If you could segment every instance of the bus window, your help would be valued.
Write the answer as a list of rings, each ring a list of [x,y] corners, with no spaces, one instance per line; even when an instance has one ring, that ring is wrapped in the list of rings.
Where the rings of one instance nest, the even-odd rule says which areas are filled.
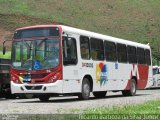
[[[80,36],[80,45],[81,57],[84,59],[90,59],[90,52],[89,49],[90,51],[89,46],[89,38],[88,37]]]
[[[141,64],[145,64],[145,53],[143,48],[137,48],[137,55],[138,63]]]
[[[74,65],[77,64],[77,60],[78,62],[77,57],[77,53],[76,40],[73,38],[67,37],[63,37],[63,64],[65,65],[69,65],[67,64],[72,65],[70,64]]]
[[[118,42],[117,47],[117,52],[118,62],[126,63],[127,62],[127,58],[126,45],[123,44],[119,44]]]
[[[104,51],[103,40],[99,39],[91,38],[91,55],[93,60],[104,60]]]
[[[105,53],[105,57],[107,61],[116,61],[117,60],[116,53],[116,46],[114,42],[110,42],[106,41],[104,43]]]
[[[145,52],[145,57],[146,63],[147,65],[151,65],[150,52],[150,50],[146,49]]]
[[[131,46],[127,46],[128,60],[129,63],[137,63],[137,56],[136,51],[136,47]]]

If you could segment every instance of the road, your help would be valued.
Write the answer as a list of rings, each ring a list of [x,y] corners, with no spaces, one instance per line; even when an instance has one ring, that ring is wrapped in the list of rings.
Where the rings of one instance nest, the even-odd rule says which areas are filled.
[[[7,100],[0,98],[0,114],[6,114],[10,113],[15,114],[22,114],[20,113],[27,114],[46,114],[65,113],[81,113],[84,109],[89,108],[102,107],[100,106],[106,107],[119,106],[135,104],[139,104],[143,103],[147,101],[154,100],[160,100],[160,89],[156,89],[152,90],[139,90],[137,91],[137,95],[132,97],[126,97],[122,96],[121,92],[114,93],[112,92],[108,92],[105,98],[100,99],[94,98],[91,94],[91,96],[90,100],[82,101],[77,99],[79,98],[75,96],[69,97],[53,97],[47,102],[40,102],[38,98],[28,99],[13,99]]]

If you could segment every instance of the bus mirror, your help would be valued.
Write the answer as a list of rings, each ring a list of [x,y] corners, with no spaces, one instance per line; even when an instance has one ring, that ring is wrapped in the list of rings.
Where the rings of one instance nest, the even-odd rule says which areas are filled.
[[[6,46],[4,46],[3,49],[3,55],[5,55],[6,51]]]

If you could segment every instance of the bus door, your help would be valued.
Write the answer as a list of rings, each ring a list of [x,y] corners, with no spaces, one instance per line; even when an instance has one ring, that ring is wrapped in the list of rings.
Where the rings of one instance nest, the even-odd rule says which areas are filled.
[[[69,93],[76,92],[80,92],[80,87],[79,70],[78,57],[77,50],[79,36],[71,34],[70,34],[66,36],[63,36],[62,44],[63,48],[63,93]]]

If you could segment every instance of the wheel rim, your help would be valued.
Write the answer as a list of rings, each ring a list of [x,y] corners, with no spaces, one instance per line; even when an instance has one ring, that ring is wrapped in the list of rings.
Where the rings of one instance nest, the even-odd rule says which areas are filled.
[[[84,84],[84,94],[85,96],[89,96],[90,90],[90,88],[88,84]]]
[[[132,92],[135,93],[136,91],[136,86],[134,82],[132,82],[132,87],[131,85],[132,89]]]

